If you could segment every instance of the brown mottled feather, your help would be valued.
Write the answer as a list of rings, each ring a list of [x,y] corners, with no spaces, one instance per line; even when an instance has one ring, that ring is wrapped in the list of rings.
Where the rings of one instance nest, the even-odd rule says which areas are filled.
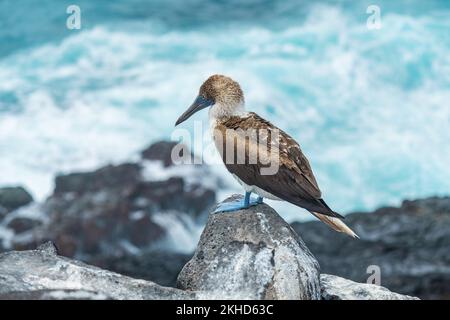
[[[319,188],[310,165],[297,142],[286,133],[272,125],[271,123],[251,111],[247,116],[242,117],[234,116],[219,120],[216,126],[216,131],[220,132],[223,138],[222,155],[225,165],[229,171],[237,176],[244,182],[249,185],[254,185],[279,198],[314,212],[334,217],[344,218],[331,210],[321,198],[321,192]],[[258,134],[260,139],[259,143],[263,143],[268,146],[268,152],[274,151],[279,153],[279,169],[277,173],[273,175],[261,175],[260,168],[265,165],[260,163],[254,164],[249,164],[249,150],[251,142],[256,143],[257,141],[249,141],[252,137],[245,136],[246,159],[244,164],[239,164],[235,161],[231,164],[227,164],[225,160],[226,158],[225,146],[226,140],[226,130],[233,130],[237,135],[244,134],[247,129],[252,129],[261,132],[267,132],[266,136]],[[279,142],[278,147],[275,143],[267,144],[274,130],[279,130]]]

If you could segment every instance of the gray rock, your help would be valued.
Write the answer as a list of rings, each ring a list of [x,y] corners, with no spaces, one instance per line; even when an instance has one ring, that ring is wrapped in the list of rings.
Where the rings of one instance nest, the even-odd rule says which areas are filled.
[[[228,213],[210,214],[207,224],[203,232],[194,256],[185,266],[179,274],[177,286],[182,289],[208,292],[203,298],[234,299],[320,299],[319,270],[319,265],[301,239],[283,219],[269,205],[263,204],[246,209]],[[235,196],[226,200],[227,202],[240,196]]]
[[[195,293],[160,286],[148,281],[134,279],[84,264],[80,262],[66,258],[57,255],[55,247],[49,243],[35,250],[18,252],[12,251],[0,254],[0,298],[11,299],[27,298],[44,299],[73,299],[77,298],[84,299],[88,298],[107,299],[190,299],[195,298]]]
[[[82,290],[65,290],[41,289],[43,290],[19,291],[11,292],[0,294],[0,300],[108,300],[112,299],[112,298],[100,293],[92,291]]]
[[[0,219],[1,215],[14,210],[18,208],[26,205],[32,202],[33,200],[32,196],[22,187],[4,187],[0,188]]]
[[[321,282],[321,294],[323,300],[418,300],[418,298],[392,292],[384,287],[372,284],[358,283],[337,276],[325,274],[321,274],[320,278]]]
[[[370,275],[368,266],[376,266],[380,268],[381,284],[396,292],[419,297],[423,299],[450,299],[450,197],[433,198],[411,201],[404,201],[400,207],[385,207],[370,213],[353,213],[346,216],[346,223],[362,238],[357,241],[331,230],[321,222],[292,223],[292,227],[300,234],[311,251],[320,263],[322,272],[336,275],[359,282],[365,282]]]

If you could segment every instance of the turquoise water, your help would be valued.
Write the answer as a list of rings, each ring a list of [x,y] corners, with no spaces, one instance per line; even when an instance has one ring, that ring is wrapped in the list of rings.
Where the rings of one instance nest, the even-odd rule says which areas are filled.
[[[399,203],[401,199],[450,194],[450,1],[325,1],[312,3],[305,1],[137,1],[5,1],[0,2],[0,185],[18,183],[25,185],[39,198],[45,197],[52,189],[52,178],[55,173],[89,169],[108,162],[118,162],[135,157],[138,150],[157,139],[170,137],[175,119],[190,104],[203,80],[213,73],[227,74],[239,81],[244,89],[248,108],[271,120],[297,139],[310,159],[327,202],[338,211],[345,212]],[[68,4],[77,4],[81,8],[82,30],[69,30],[65,27]],[[368,31],[366,9],[369,4],[378,4],[381,10],[382,29]],[[229,177],[222,166],[217,166],[216,173]],[[193,117],[206,123],[206,112]],[[192,122],[183,126],[192,127]]]

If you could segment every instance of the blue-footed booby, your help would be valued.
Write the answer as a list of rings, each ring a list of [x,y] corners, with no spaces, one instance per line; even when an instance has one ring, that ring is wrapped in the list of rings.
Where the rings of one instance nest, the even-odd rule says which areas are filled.
[[[234,202],[224,202],[216,208],[215,213],[234,211],[262,203],[263,198],[286,201],[305,209],[335,230],[357,238],[358,236],[342,221],[343,217],[331,209],[324,201],[310,165],[297,142],[286,133],[253,112],[246,112],[243,92],[239,84],[227,76],[219,75],[212,75],[201,85],[198,96],[188,110],[180,116],[175,125],[182,123],[199,110],[209,108],[209,120],[215,144],[227,169],[245,190],[245,197]],[[251,197],[251,193],[258,195],[256,199]],[[274,166],[277,170],[268,170]]]

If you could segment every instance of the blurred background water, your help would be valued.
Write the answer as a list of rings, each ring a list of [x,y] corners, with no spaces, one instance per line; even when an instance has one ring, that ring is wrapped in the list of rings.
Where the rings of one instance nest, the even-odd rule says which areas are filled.
[[[201,83],[211,74],[223,73],[240,82],[246,95],[247,108],[260,114],[285,130],[299,141],[311,162],[327,202],[337,211],[369,210],[382,205],[399,203],[401,199],[450,194],[450,1],[269,1],[131,0],[123,1],[62,0],[22,1],[1,0],[0,9],[0,185],[21,184],[30,189],[35,197],[42,199],[51,192],[55,173],[92,169],[104,164],[131,159],[151,141],[170,138],[175,120],[193,100]],[[382,27],[379,31],[366,29],[367,8],[371,3],[380,6]],[[81,7],[82,30],[68,30],[66,9],[71,3]],[[230,178],[222,165],[213,168],[229,182],[231,189],[241,190]],[[207,116],[205,112],[193,117],[207,125]],[[188,121],[183,127],[193,127]]]

